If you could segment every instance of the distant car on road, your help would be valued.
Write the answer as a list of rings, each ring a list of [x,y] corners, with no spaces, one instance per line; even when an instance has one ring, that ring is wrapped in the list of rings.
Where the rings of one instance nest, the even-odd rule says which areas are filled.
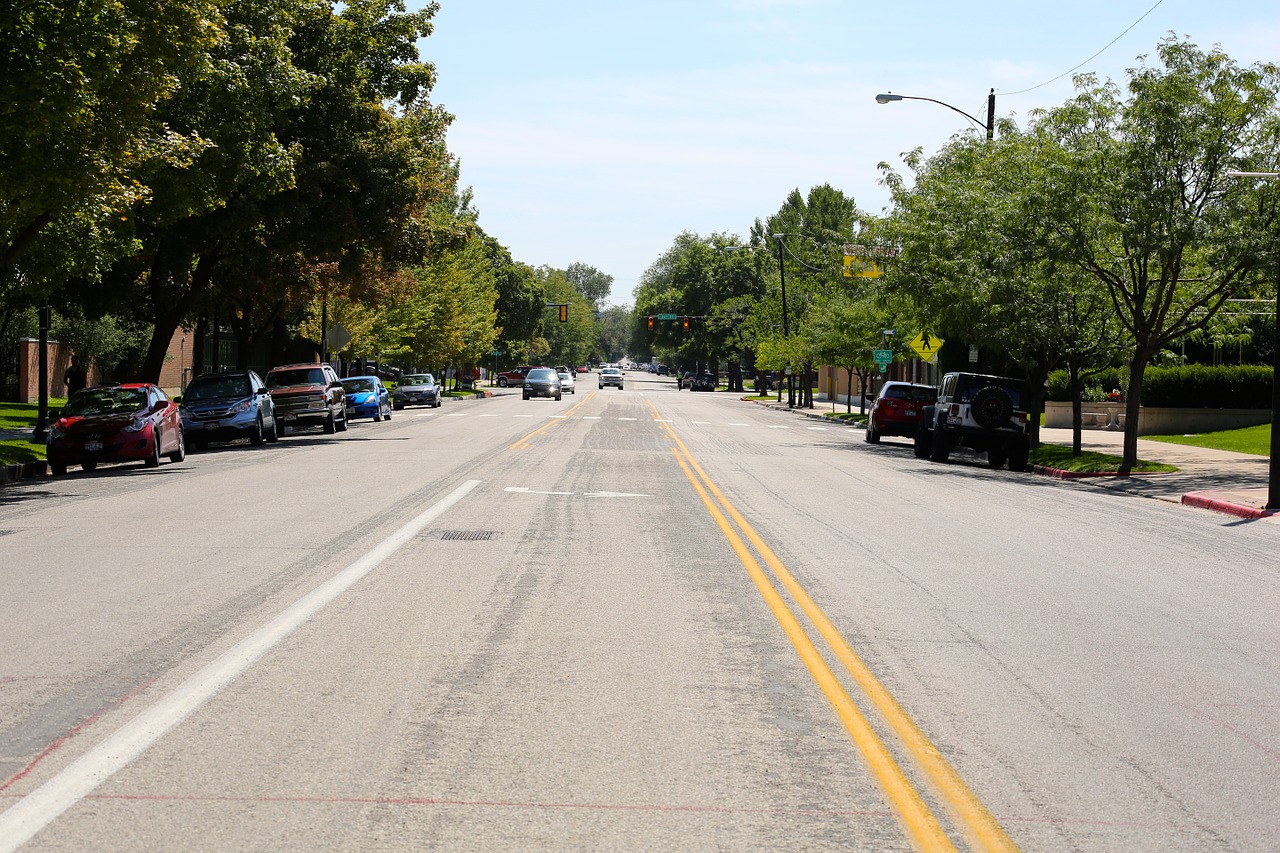
[[[158,467],[162,455],[174,462],[181,462],[186,456],[181,414],[178,407],[159,386],[147,383],[91,387],[73,394],[47,432],[46,458],[53,474],[64,475],[70,464],[79,464],[84,471],[94,471],[101,462],[143,461],[147,467]]]
[[[535,366],[524,365],[526,366],[519,366],[510,371],[506,371],[496,375],[496,384],[500,387],[507,387],[523,384],[527,375]]]
[[[599,374],[599,389],[603,389],[607,386],[613,386],[621,390],[624,386],[624,379],[623,372],[618,367],[603,367]]]
[[[530,370],[524,381],[523,390],[523,399],[528,400],[532,397],[550,397],[558,401],[562,399],[562,389],[559,376],[552,368],[541,367]]]
[[[872,403],[864,437],[866,442],[876,444],[883,435],[913,437],[916,433],[925,407],[936,402],[937,387],[895,381],[891,381],[884,384]]]
[[[181,397],[174,399],[179,403],[186,441],[189,447],[204,450],[212,441],[230,441],[246,437],[254,446],[278,440],[279,434],[273,400],[262,378],[252,370],[205,374],[192,379]]]
[[[707,372],[703,372],[693,376],[688,382],[691,391],[715,391],[717,384],[717,379],[715,375]]]
[[[575,375],[571,372],[566,370],[558,372],[558,376],[560,380],[562,391],[576,395],[576,380]]]
[[[399,411],[409,405],[427,405],[433,407],[439,407],[442,403],[442,390],[435,380],[433,374],[411,374],[403,377],[392,393],[393,408]]]
[[[374,420],[390,420],[392,413],[391,395],[379,377],[374,375],[349,377],[341,381],[346,399],[348,414],[354,417],[370,417]]]

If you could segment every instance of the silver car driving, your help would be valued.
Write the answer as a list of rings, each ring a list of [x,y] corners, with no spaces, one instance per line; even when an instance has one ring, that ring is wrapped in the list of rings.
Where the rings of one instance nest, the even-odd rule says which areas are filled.
[[[442,390],[430,373],[407,375],[403,376],[392,393],[392,401],[394,410],[401,410],[409,405],[425,405],[438,408],[442,403]]]

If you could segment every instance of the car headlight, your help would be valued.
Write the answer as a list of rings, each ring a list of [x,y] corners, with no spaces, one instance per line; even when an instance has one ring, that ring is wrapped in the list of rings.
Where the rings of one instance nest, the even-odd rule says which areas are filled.
[[[137,432],[142,430],[147,426],[148,422],[145,418],[137,418],[129,421],[122,429],[123,432]]]
[[[244,399],[231,406],[228,410],[228,414],[239,414],[251,410],[252,404],[249,399]]]
[[[66,431],[56,423],[50,426],[48,433],[48,439],[60,439],[66,436]]]

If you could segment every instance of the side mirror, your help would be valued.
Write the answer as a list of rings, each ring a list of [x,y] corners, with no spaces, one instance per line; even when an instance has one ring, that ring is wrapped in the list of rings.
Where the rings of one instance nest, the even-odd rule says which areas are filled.
[[[180,405],[183,401],[183,397],[180,395],[172,398],[172,402]]]

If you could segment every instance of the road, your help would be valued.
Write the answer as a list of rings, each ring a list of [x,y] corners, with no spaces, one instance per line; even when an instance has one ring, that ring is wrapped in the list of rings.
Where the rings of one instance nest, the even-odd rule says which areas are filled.
[[[865,445],[860,432],[745,403],[731,395],[678,392],[672,380],[629,372],[625,390],[597,390],[590,377],[561,402],[503,396],[398,412],[389,423],[355,423],[345,435],[299,434],[262,448],[230,446],[150,469],[134,466],[6,486],[0,497],[0,850],[348,850],[775,849],[1272,850],[1280,833],[1280,617],[1275,524],[1247,523],[1171,504],[959,461],[945,467],[915,459],[906,441]]]

